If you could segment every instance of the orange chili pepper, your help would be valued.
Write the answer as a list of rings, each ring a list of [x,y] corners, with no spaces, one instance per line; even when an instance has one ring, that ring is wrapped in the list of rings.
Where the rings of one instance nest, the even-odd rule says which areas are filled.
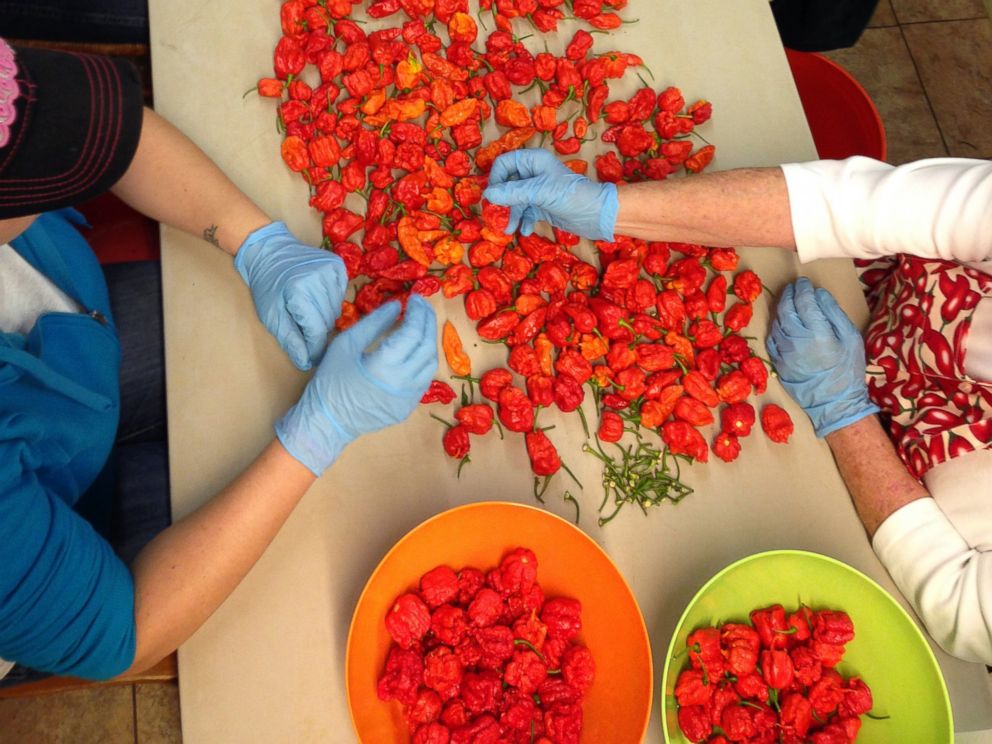
[[[497,142],[493,142],[488,145],[478,148],[476,152],[475,159],[476,165],[480,171],[488,172],[496,158],[504,152],[502,146]]]
[[[528,126],[513,129],[501,136],[498,141],[504,146],[504,152],[514,150],[523,146],[537,131],[534,127]]]
[[[411,52],[406,59],[399,62],[396,68],[396,87],[401,90],[406,90],[414,88],[419,82],[423,68],[418,59]]]
[[[684,165],[687,170],[696,173],[701,172],[713,159],[715,152],[715,146],[711,145],[706,145],[686,159]]]
[[[415,261],[426,267],[430,266],[431,260],[412,220],[409,216],[403,216],[399,221],[397,227],[397,236],[400,244],[406,254]]]
[[[448,22],[448,32],[450,40],[454,42],[462,42],[470,44],[476,40],[478,32],[476,23],[472,17],[466,13],[456,11]]]
[[[580,352],[585,359],[589,361],[593,361],[602,358],[609,350],[609,345],[606,339],[592,334],[583,334],[580,343]]]
[[[343,301],[340,315],[335,323],[337,330],[342,331],[352,326],[358,319],[358,311],[355,305],[349,301]]]
[[[532,122],[529,110],[522,104],[511,99],[505,99],[498,102],[495,113],[495,121],[502,126],[517,128],[531,126]]]
[[[439,214],[448,214],[453,208],[453,199],[450,192],[446,188],[434,187],[427,201],[427,209],[432,212]]]
[[[471,116],[475,114],[478,108],[478,100],[474,98],[467,98],[453,103],[443,110],[440,116],[440,122],[443,126],[450,127],[454,127],[467,121]]]
[[[534,311],[544,306],[548,303],[541,295],[533,294],[520,294],[514,302],[514,307],[517,312],[524,316],[528,316]]]
[[[692,342],[685,337],[670,330],[666,335],[665,339],[665,343],[673,349],[677,355],[682,356],[686,364],[691,365],[694,363],[694,355]]]
[[[424,165],[424,169],[432,186],[449,189],[454,185],[454,177],[447,173],[434,159],[425,154]]]
[[[533,124],[537,131],[548,132],[554,130],[557,125],[557,112],[555,108],[548,106],[541,105],[533,107],[532,112]]]
[[[451,265],[460,263],[464,256],[464,245],[456,239],[450,236],[446,236],[439,239],[433,246],[434,259],[439,263],[443,265]]]
[[[445,321],[442,333],[442,347],[448,366],[456,376],[467,376],[471,374],[471,362],[463,347],[458,333],[450,321]]]
[[[488,227],[483,227],[480,234],[483,239],[498,245],[507,245],[515,239],[515,235],[507,235],[500,230],[495,230]]]
[[[584,176],[587,173],[589,165],[587,161],[583,159],[571,159],[564,162],[564,165],[574,172]]]
[[[382,108],[386,101],[386,94],[385,89],[380,88],[372,91],[360,108],[363,113],[367,115],[374,115]]]
[[[590,379],[594,381],[596,385],[601,388],[606,388],[612,385],[611,377],[612,373],[610,369],[605,365],[598,365],[593,368],[593,377]]]
[[[283,159],[290,169],[297,172],[304,171],[310,164],[310,160],[306,144],[300,137],[294,136],[288,136],[283,141],[281,147],[281,154]]]
[[[534,338],[533,345],[537,355],[542,374],[551,377],[553,374],[553,344],[548,337],[546,333],[542,332]]]
[[[401,100],[391,100],[386,103],[383,110],[383,114],[389,119],[396,121],[408,121],[419,118],[426,111],[426,103],[421,97]]]
[[[449,236],[449,232],[445,230],[418,230],[417,236],[420,241],[426,243],[430,243],[444,237]]]

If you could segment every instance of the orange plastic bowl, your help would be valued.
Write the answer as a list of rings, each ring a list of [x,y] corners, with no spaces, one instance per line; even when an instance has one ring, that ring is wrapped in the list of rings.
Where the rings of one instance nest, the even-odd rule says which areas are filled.
[[[584,742],[641,741],[648,725],[653,687],[651,653],[645,624],[631,590],[611,560],[596,543],[572,524],[541,509],[512,503],[484,502],[455,508],[431,518],[412,530],[389,551],[371,576],[357,604],[347,642],[346,679],[349,707],[358,738],[366,744],[407,744],[410,739],[400,703],[379,701],[376,688],[391,642],[383,621],[395,597],[416,587],[421,575],[443,563],[455,569],[470,565],[485,570],[496,566],[505,553],[519,546],[532,549],[538,558],[538,580],[547,596],[569,596],[581,601],[583,629],[580,639],[593,653],[597,668],[595,681],[583,702],[584,724],[582,738]]]

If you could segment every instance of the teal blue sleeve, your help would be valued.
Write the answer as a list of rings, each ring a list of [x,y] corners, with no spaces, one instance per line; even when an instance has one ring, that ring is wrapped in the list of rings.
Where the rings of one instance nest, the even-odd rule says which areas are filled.
[[[116,557],[108,543],[66,504],[43,488],[32,469],[39,448],[46,445],[15,440],[0,443],[0,657],[38,670],[93,679],[108,679],[130,668],[135,652],[134,597],[133,579],[127,567]]]

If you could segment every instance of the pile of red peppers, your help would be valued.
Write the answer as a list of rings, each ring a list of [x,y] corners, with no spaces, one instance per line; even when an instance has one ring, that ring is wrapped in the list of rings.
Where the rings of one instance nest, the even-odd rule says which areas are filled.
[[[546,599],[537,579],[537,558],[531,550],[519,547],[505,555],[497,567],[485,573],[471,566],[457,571],[441,565],[421,576],[418,589],[397,597],[386,617],[386,626],[393,641],[377,686],[380,699],[402,702],[413,744],[578,744],[582,728],[582,698],[594,682],[595,666],[590,650],[576,641],[581,629],[581,605],[578,600],[560,597]]]
[[[788,615],[780,604],[750,612],[750,624],[729,622],[717,627],[698,628],[686,640],[689,665],[678,677],[674,692],[678,705],[678,724],[684,736],[692,742],[768,744],[852,744],[861,728],[861,715],[869,715],[874,703],[868,685],[858,677],[845,678],[834,669],[844,657],[845,645],[854,639],[854,624],[845,612],[826,609],[814,611],[805,605]]]
[[[259,94],[277,99],[283,161],[310,184],[310,204],[323,215],[324,246],[343,258],[354,289],[337,324],[341,330],[386,301],[415,293],[461,299],[481,341],[506,345],[507,365],[476,377],[455,328],[445,329],[444,347],[451,372],[469,386],[442,437],[445,452],[466,464],[473,436],[485,435],[493,426],[523,434],[539,498],[556,472],[567,467],[537,416],[545,408],[579,412],[589,389],[599,415],[597,434],[583,449],[604,461],[605,501],[615,504],[611,518],[626,502],[646,506],[680,499],[691,491],[678,478],[677,459],[705,462],[711,451],[726,462],[735,459],[756,418],[749,398],[766,390],[768,369],[742,335],[763,285],[753,271],[738,271],[735,249],[637,240],[620,236],[613,242],[596,242],[592,261],[580,256],[578,237],[555,228],[552,235],[505,235],[509,210],[481,200],[491,163],[502,153],[525,146],[550,145],[575,172],[585,173],[591,164],[575,155],[595,137],[614,148],[594,159],[596,177],[619,185],[702,171],[714,157],[713,145],[693,146],[697,128],[710,118],[713,106],[702,100],[688,105],[677,87],[652,88],[638,70],[649,73],[638,56],[614,50],[594,52],[594,33],[619,27],[626,0],[483,0],[478,15],[470,15],[467,0],[375,0],[366,9],[373,22],[356,20],[351,0],[286,0],[281,7],[282,36],[275,50],[275,76],[258,81]],[[517,31],[551,34],[568,18],[593,27],[576,31],[561,54],[530,51]],[[760,418],[771,441],[786,442],[793,426],[784,410],[768,404]],[[631,97],[611,100],[609,83],[635,71],[644,84]],[[451,403],[455,392],[438,380],[423,401]],[[357,213],[344,205],[351,193],[365,203]],[[716,437],[710,439],[699,430],[715,425]],[[521,100],[527,92],[539,102],[528,106]]]

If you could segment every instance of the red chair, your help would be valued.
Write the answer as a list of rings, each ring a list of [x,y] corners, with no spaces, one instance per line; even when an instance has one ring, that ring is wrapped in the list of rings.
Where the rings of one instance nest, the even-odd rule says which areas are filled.
[[[85,237],[101,264],[160,259],[159,227],[158,223],[140,214],[129,207],[109,192],[79,206],[79,210],[92,225],[92,229],[83,231]]]
[[[885,161],[887,151],[886,138],[883,123],[873,102],[865,90],[844,68],[820,54],[802,52],[786,49],[786,53],[818,154],[821,159],[842,159],[855,155],[861,155]]]

